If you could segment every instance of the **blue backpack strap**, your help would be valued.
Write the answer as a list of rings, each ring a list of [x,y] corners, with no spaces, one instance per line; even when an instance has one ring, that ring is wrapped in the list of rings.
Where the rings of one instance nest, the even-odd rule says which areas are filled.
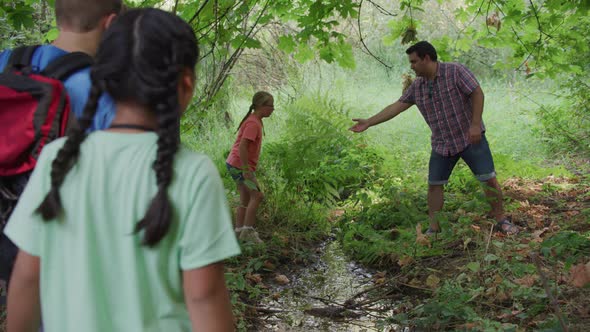
[[[46,68],[41,72],[41,75],[63,81],[71,75],[76,72],[84,68],[90,67],[94,63],[93,58],[89,55],[85,53],[81,52],[72,52],[60,57],[48,64]]]
[[[32,46],[23,46],[13,49],[10,57],[4,71],[7,72],[16,68],[21,68],[25,67],[30,66],[33,55],[39,46],[40,45],[34,45]]]

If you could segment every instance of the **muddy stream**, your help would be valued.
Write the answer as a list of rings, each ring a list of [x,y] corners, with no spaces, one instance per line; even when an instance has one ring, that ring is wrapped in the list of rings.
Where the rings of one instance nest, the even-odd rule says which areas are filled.
[[[373,274],[349,260],[336,240],[331,240],[326,242],[319,247],[317,261],[304,269],[299,267],[285,273],[290,280],[289,284],[282,286],[275,286],[270,292],[278,295],[269,298],[261,305],[266,308],[280,312],[273,313],[264,317],[260,331],[396,331],[405,331],[397,326],[384,324],[382,319],[391,315],[391,311],[381,305],[376,305],[373,310],[351,310],[345,309],[344,303],[353,297],[357,300],[362,300],[362,291],[374,286]]]

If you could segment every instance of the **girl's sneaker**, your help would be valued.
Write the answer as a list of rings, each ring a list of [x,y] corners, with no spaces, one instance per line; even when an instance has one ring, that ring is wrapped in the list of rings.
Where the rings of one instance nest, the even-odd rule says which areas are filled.
[[[250,227],[243,227],[238,238],[243,241],[248,241],[259,244],[263,242],[260,238],[257,232],[254,228]]]

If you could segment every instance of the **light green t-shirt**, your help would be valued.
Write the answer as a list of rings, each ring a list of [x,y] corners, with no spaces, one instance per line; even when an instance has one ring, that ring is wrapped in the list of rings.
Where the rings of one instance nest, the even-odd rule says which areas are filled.
[[[60,190],[64,214],[56,220],[45,222],[34,212],[49,191],[51,163],[65,140],[61,139],[45,147],[28,184],[5,229],[5,233],[22,250],[41,259],[41,297],[43,325],[46,332],[104,332],[191,331],[191,326],[184,300],[182,284],[182,271],[202,267],[240,253],[231,223],[231,218],[219,173],[209,158],[181,147],[175,157],[173,179],[168,191],[173,207],[173,222],[166,236],[153,248],[141,245],[142,234],[132,234],[136,223],[143,218],[157,188],[155,173],[152,168],[157,149],[157,136],[153,133],[127,134],[102,131],[91,134],[81,146],[80,159],[67,175]]]

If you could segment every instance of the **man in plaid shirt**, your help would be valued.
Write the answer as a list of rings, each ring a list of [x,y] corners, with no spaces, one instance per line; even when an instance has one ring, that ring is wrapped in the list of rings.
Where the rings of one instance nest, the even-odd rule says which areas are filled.
[[[368,119],[352,119],[358,123],[350,128],[353,132],[362,132],[372,126],[388,121],[415,104],[423,116],[432,131],[431,141],[432,149],[429,165],[429,177],[428,202],[430,225],[427,234],[440,232],[440,226],[436,218],[437,213],[442,210],[444,199],[444,188],[457,161],[462,158],[472,171],[478,180],[488,185],[484,191],[491,205],[491,213],[497,221],[496,230],[509,234],[517,234],[519,229],[505,218],[502,201],[502,192],[497,180],[491,152],[485,137],[485,127],[482,120],[484,97],[483,91],[473,73],[461,64],[438,62],[435,48],[429,42],[421,41],[406,50],[412,69],[418,76],[398,101],[386,107],[380,112]]]

